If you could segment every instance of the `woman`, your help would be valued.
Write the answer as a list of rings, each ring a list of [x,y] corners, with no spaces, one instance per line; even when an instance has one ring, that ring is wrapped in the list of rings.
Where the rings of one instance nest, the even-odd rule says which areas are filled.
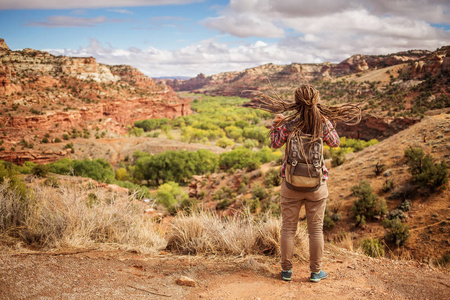
[[[359,107],[352,105],[346,105],[339,107],[327,107],[319,103],[320,99],[319,92],[313,87],[309,85],[304,85],[295,90],[295,103],[288,103],[280,99],[276,99],[266,96],[262,97],[261,101],[263,109],[282,113],[287,112],[293,112],[287,117],[281,114],[276,115],[271,130],[271,144],[273,148],[280,148],[293,136],[297,134],[308,134],[315,140],[320,138],[331,147],[338,147],[340,143],[338,135],[330,119],[334,121],[338,120],[350,124],[355,124],[360,121],[361,113]],[[316,191],[306,192],[300,192],[289,189],[283,179],[281,187],[281,209],[282,213],[281,246],[281,274],[283,280],[290,281],[292,276],[293,257],[295,234],[296,234],[300,208],[305,205],[309,238],[311,281],[318,282],[323,279],[327,278],[328,274],[322,270],[322,261],[324,244],[323,233],[323,221],[328,193],[326,182],[329,173],[323,164],[323,182]],[[285,179],[286,153],[280,176]]]

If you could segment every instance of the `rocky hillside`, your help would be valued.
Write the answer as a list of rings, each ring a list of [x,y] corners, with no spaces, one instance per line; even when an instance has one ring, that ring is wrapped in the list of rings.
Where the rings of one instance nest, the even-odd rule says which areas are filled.
[[[12,161],[19,163],[28,160],[43,162],[54,160],[66,155],[65,150],[52,153],[44,153],[38,149],[37,144],[63,139],[64,134],[102,138],[107,132],[126,133],[126,125],[131,125],[135,120],[154,118],[173,118],[191,113],[190,100],[180,98],[169,86],[158,84],[138,70],[129,66],[111,66],[97,63],[93,57],[82,58],[55,56],[43,51],[28,49],[20,51],[11,51],[3,39],[0,39],[0,122],[2,129],[0,159]]]
[[[413,187],[412,180],[403,152],[410,147],[420,148],[433,157],[434,162],[444,161],[450,166],[450,114],[440,114],[433,116],[425,117],[422,121],[382,141],[359,152],[347,154],[345,163],[336,167],[331,167],[331,160],[327,160],[326,164],[330,170],[328,207],[330,213],[337,212],[342,218],[331,227],[325,228],[327,241],[339,241],[344,233],[355,248],[363,238],[376,238],[383,240],[385,232],[381,222],[386,215],[373,220],[368,220],[365,226],[355,226],[356,221],[351,209],[356,198],[350,189],[362,180],[367,180],[377,197],[386,199],[387,215],[396,209],[406,200],[411,201],[411,209],[402,216],[404,223],[410,228],[410,237],[405,246],[400,248],[390,245],[385,249],[388,256],[419,260],[426,262],[435,261],[449,254],[450,239],[449,206],[450,192],[448,182],[445,189],[431,194],[422,193]],[[220,173],[200,176],[195,176],[190,185],[189,196],[202,200],[202,207],[215,210],[222,215],[233,215],[242,210],[244,206],[253,208],[256,213],[270,210],[274,213],[279,213],[279,186],[271,187],[273,180],[267,179],[274,177],[273,171],[280,167],[270,163],[262,166],[261,170],[249,172],[238,170],[233,174]],[[376,164],[384,166],[379,174],[375,173]],[[385,190],[384,185],[391,180],[391,189]],[[305,218],[304,211],[300,214]],[[255,203],[255,198],[260,198]]]
[[[317,64],[307,64],[293,63],[289,65],[280,65],[268,64],[257,67],[235,72],[228,72],[207,76],[200,74],[194,78],[186,80],[167,80],[166,83],[177,91],[190,91],[215,95],[248,96],[250,91],[266,91],[273,87],[294,88],[300,84],[322,80],[330,80],[350,74],[366,72],[403,64],[408,67],[408,73],[412,74],[415,78],[419,78],[428,73],[434,74],[450,70],[450,47],[446,46],[434,52],[422,50],[414,50],[387,55],[354,55],[338,64],[327,63]]]

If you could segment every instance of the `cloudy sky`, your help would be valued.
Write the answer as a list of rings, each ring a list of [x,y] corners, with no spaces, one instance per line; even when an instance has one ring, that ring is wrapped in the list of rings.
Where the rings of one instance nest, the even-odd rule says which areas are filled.
[[[132,65],[151,77],[168,76],[195,76],[200,73],[208,75],[226,71],[235,71],[272,62],[277,64],[302,63],[339,62],[354,54],[385,54],[414,49],[434,50],[445,45],[450,45],[450,0],[223,0],[0,0],[0,35],[12,50],[31,48],[69,56],[94,56],[100,63]]]

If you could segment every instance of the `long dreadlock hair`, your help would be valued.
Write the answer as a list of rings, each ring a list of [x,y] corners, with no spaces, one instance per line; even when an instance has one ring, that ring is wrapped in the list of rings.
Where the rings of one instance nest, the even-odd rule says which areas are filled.
[[[272,130],[285,124],[290,124],[291,133],[287,141],[286,155],[288,155],[292,138],[303,134],[307,134],[311,136],[311,143],[322,137],[323,133],[323,126],[327,124],[326,119],[329,120],[335,128],[337,121],[349,125],[355,125],[359,123],[361,119],[361,110],[358,105],[350,104],[346,104],[338,106],[327,106],[320,103],[320,92],[310,85],[303,85],[296,89],[294,95],[294,102],[284,100],[275,93],[275,97],[259,92],[254,100],[244,106],[256,108],[278,114],[287,113],[283,120],[276,124]],[[300,150],[305,158],[304,145],[300,144]]]
[[[275,97],[262,93],[258,93],[255,100],[245,106],[250,107],[257,108],[277,114],[287,113],[284,119],[274,126],[275,128],[283,125],[289,123],[293,125],[292,134],[298,134],[302,133],[311,135],[313,141],[321,137],[323,132],[323,124],[326,124],[325,119],[330,120],[334,127],[339,122],[349,125],[355,125],[359,123],[361,119],[361,110],[359,106],[354,104],[346,104],[338,106],[328,106],[320,103],[320,93],[313,86],[305,84],[295,90],[294,97],[294,102],[283,100],[275,92]]]

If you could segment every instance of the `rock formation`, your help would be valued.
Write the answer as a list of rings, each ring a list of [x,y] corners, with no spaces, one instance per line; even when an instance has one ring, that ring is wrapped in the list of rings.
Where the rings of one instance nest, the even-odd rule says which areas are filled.
[[[137,120],[153,118],[173,118],[191,113],[190,100],[179,98],[171,88],[164,84],[157,84],[138,70],[129,66],[111,66],[99,63],[92,57],[78,58],[52,55],[46,52],[29,49],[18,51],[11,51],[3,39],[0,39],[0,89],[1,105],[0,123],[2,129],[0,159],[14,161],[28,159],[36,161],[50,161],[52,155],[65,156],[63,152],[50,155],[23,146],[31,143],[38,144],[46,134],[51,141],[73,130],[105,130],[125,134],[127,125],[131,125]]]
[[[447,48],[443,48],[433,53],[425,50],[415,50],[386,55],[354,55],[338,64],[327,63],[315,64],[305,64],[293,63],[289,65],[280,65],[268,64],[238,72],[228,72],[207,76],[200,74],[197,77],[186,80],[167,80],[166,83],[177,91],[190,91],[215,95],[248,96],[248,90],[266,90],[271,88],[271,85],[278,88],[289,87],[324,79],[331,79],[349,74],[384,68],[409,62],[417,65],[418,72],[426,72],[430,70],[438,70],[442,68],[450,68],[449,56],[446,54]]]

